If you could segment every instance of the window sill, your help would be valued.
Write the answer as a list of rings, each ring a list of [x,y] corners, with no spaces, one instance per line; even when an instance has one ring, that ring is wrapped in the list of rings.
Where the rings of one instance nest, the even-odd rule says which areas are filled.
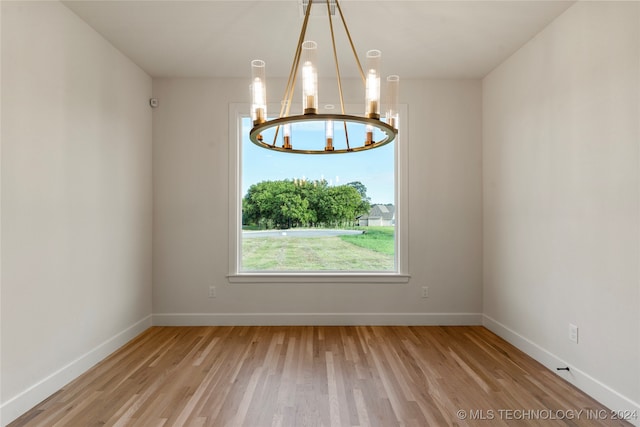
[[[316,272],[310,273],[305,273],[298,272],[294,273],[243,273],[231,274],[227,276],[229,282],[234,283],[408,283],[411,276],[407,274],[391,273],[320,273]]]

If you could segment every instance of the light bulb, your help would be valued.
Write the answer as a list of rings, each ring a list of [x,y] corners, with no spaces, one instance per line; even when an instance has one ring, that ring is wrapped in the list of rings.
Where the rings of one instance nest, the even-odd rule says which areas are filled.
[[[266,121],[267,111],[266,99],[265,68],[265,62],[261,60],[254,60],[251,62],[252,76],[252,82],[250,86],[250,90],[252,99],[252,103],[251,112],[254,125],[260,124]]]
[[[292,149],[291,140],[291,125],[292,124],[288,123],[283,125],[283,148],[288,149]]]
[[[365,128],[365,146],[368,146],[372,144],[373,142],[373,134],[374,130],[372,125],[366,125]]]
[[[317,43],[313,41],[305,41],[302,45],[302,51],[301,55],[302,63],[302,99],[304,114],[314,114],[317,112],[318,104],[318,82],[316,64]]]
[[[366,110],[365,115],[370,118],[379,119],[380,117],[380,76],[379,71],[381,56],[381,52],[378,50],[369,50],[366,54],[367,64],[365,103]]]
[[[333,145],[334,125],[333,120],[327,120],[325,123],[325,136],[326,142],[325,151],[333,151],[334,149]]]
[[[387,103],[386,115],[387,123],[393,127],[397,129],[399,125],[398,123],[399,117],[398,105],[399,89],[399,75],[392,75],[387,77],[386,81],[387,81],[386,93]]]

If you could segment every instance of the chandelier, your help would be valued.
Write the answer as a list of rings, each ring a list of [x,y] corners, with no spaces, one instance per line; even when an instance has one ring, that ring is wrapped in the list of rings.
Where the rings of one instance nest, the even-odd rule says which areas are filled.
[[[385,119],[381,121],[380,110],[380,90],[381,82],[380,71],[381,51],[372,49],[366,53],[365,69],[363,69],[350,34],[338,0],[325,0],[318,3],[326,3],[340,105],[341,114],[325,113],[318,113],[318,102],[317,43],[305,38],[313,0],[308,0],[303,23],[278,117],[268,120],[267,114],[265,61],[258,59],[251,61],[252,81],[250,88],[252,99],[251,114],[253,122],[253,127],[250,132],[250,140],[258,146],[282,152],[310,154],[337,154],[367,150],[383,146],[394,140],[398,132],[398,99],[399,77],[395,75],[388,76],[386,80],[386,102]],[[358,69],[362,78],[365,100],[364,116],[346,115],[333,23],[332,13],[337,8]],[[296,149],[296,129],[310,122],[316,127],[324,128],[324,138],[317,138],[319,141],[306,141]],[[301,74],[302,102],[302,114],[292,114],[291,109],[298,74]],[[348,124],[356,124],[359,129],[364,129],[357,144],[349,140]],[[336,126],[344,129],[344,146],[334,146],[334,131]],[[266,133],[273,134],[273,139],[265,140]]]

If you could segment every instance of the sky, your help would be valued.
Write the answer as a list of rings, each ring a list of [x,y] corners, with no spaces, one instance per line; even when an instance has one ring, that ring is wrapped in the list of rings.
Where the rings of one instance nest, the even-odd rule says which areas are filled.
[[[371,203],[394,203],[394,142],[372,150],[342,154],[308,155],[278,152],[259,147],[252,143],[249,138],[251,123],[250,118],[244,118],[242,129],[242,190],[244,195],[252,184],[268,180],[305,179],[310,181],[325,179],[331,185],[343,185],[350,182],[359,181],[366,186]],[[300,147],[301,141],[313,137],[318,138],[320,144],[324,145],[324,129],[305,131],[293,128],[292,133],[292,144],[296,147]],[[349,140],[364,138],[364,127],[355,125],[349,128]],[[334,133],[335,148],[344,147],[344,131],[336,125]],[[265,141],[271,143],[274,137],[264,134]],[[280,136],[276,144],[281,145]],[[304,126],[309,126],[308,121]]]

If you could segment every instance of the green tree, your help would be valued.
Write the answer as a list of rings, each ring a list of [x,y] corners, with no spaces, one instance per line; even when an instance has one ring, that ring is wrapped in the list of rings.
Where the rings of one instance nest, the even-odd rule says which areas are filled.
[[[336,225],[352,225],[357,216],[368,211],[368,204],[364,211],[361,197],[357,190],[354,187],[346,185],[334,187],[329,188],[329,198],[331,201],[331,220]]]
[[[366,198],[366,188],[360,183],[353,183],[340,186],[330,187],[326,180],[316,181],[304,181],[283,180],[279,181],[265,181],[252,185],[248,190],[242,202],[242,217],[244,225],[257,225],[269,228],[274,227],[287,228],[295,226],[339,225],[352,225],[357,216],[367,212],[369,208],[368,202],[363,202]]]
[[[352,187],[359,193],[362,199],[370,200],[368,196],[367,198],[367,189],[365,185],[358,181],[353,181],[355,182],[350,182],[344,185],[346,185]]]
[[[309,225],[315,226],[319,225],[323,225],[329,220],[329,214],[328,207],[330,203],[328,199],[328,184],[326,180],[320,180],[318,181],[304,181],[298,185],[299,191],[302,197],[308,201],[309,205],[308,207],[310,216],[309,217]]]
[[[276,196],[277,203],[280,205],[280,215],[277,222],[281,227],[290,228],[295,224],[299,225],[301,224],[306,225],[309,221],[310,214],[308,208],[309,204],[308,200],[304,199],[297,193],[285,191]]]
[[[354,188],[360,194],[361,198],[361,205],[359,209],[359,214],[363,214],[368,213],[371,206],[371,199],[367,195],[367,189],[365,185],[358,181],[354,181],[346,184],[346,185]]]

